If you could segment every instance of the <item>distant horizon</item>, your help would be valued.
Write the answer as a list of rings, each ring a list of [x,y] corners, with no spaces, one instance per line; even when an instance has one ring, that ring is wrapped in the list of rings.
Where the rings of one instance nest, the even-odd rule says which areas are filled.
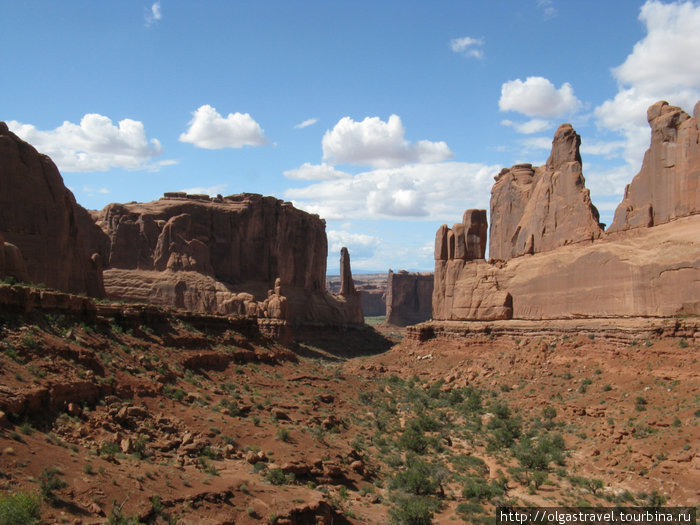
[[[522,162],[544,165],[556,127],[568,121],[582,138],[583,175],[602,222],[608,226],[628,184],[639,170],[651,137],[645,110],[660,99],[691,113],[700,96],[700,1],[632,0],[575,3],[558,0],[506,0],[500,4],[407,0],[401,3],[303,2],[236,3],[217,0],[205,3],[140,0],[131,3],[63,2],[6,2],[0,28],[16,50],[0,62],[0,74],[5,80],[0,116],[16,134],[53,159],[80,205],[98,211],[108,204],[157,200],[166,191],[229,195],[249,192],[273,196],[327,220],[328,268],[336,268],[340,246],[349,247],[354,273],[409,269],[432,272],[435,233],[440,225],[458,223],[467,208],[488,209],[493,177],[503,168]]]

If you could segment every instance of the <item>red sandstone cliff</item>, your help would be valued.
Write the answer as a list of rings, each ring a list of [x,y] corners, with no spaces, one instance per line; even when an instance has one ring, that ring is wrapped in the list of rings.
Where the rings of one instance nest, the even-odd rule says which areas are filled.
[[[552,152],[546,166],[534,169],[529,165],[518,165],[498,175],[492,191],[490,257],[499,264],[490,264],[479,258],[459,257],[458,240],[464,228],[441,226],[436,235],[436,261],[433,318],[439,320],[549,319],[587,317],[700,315],[700,161],[698,135],[698,115],[700,104],[696,105],[693,118],[662,101],[650,107],[648,114],[653,136],[642,169],[629,186],[610,229],[613,234],[603,234],[598,224],[598,215],[584,186],[579,149],[580,140],[568,124],[561,126],[555,135]]]
[[[618,207],[608,232],[612,232],[662,224],[680,217],[700,213],[700,135],[698,130],[700,118],[700,101],[695,106],[692,118],[681,109],[662,101],[651,106],[646,114],[651,128],[651,144],[645,154],[641,170],[626,188],[624,199]]]
[[[427,273],[411,273],[404,271],[394,272],[389,270],[387,282],[386,297],[386,323],[398,326],[406,326],[416,324],[430,319],[432,312],[433,274]]]
[[[509,169],[504,169],[497,177],[491,193],[491,224],[489,254],[490,259],[503,261],[522,255],[548,251],[568,244],[597,239],[603,234],[598,212],[591,202],[582,172],[582,164],[579,151],[580,137],[569,124],[562,124],[554,135],[551,154],[545,166],[533,168],[531,164],[518,164]]]
[[[148,203],[111,204],[94,216],[104,232],[103,237],[93,236],[90,249],[99,253],[106,249],[104,279],[108,295],[113,298],[142,301],[206,312],[333,322],[362,322],[362,312],[354,306],[352,293],[337,298],[325,292],[327,245],[324,221],[317,216],[306,213],[276,198],[252,194],[211,197],[170,192],[162,199]]]
[[[28,280],[62,291],[85,294],[95,297],[104,297],[104,289],[101,282],[101,262],[99,257],[91,257],[92,252],[85,252],[84,235],[97,228],[92,224],[87,224],[80,220],[87,212],[77,204],[73,195],[65,186],[56,166],[48,156],[38,153],[36,149],[10,132],[4,122],[0,122],[0,233],[6,241],[20,250],[23,257]]]

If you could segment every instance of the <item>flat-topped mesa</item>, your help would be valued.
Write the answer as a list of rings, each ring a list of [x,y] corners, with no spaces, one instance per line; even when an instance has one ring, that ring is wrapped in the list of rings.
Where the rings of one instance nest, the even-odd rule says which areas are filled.
[[[650,107],[647,116],[651,131],[650,147],[645,154],[641,169],[626,188],[623,200],[616,210],[613,221],[607,232],[613,232],[659,225],[683,217],[700,213],[700,136],[699,132],[700,112],[700,101],[695,105],[692,118],[679,107],[670,106],[666,101],[660,101]]]
[[[434,281],[433,273],[417,273],[402,271],[395,273],[390,269],[388,274],[386,296],[386,323],[398,326],[406,326],[416,324],[430,319],[432,314],[432,300]]]
[[[6,261],[8,246],[17,247],[17,252],[11,249],[15,267],[21,263],[16,258],[19,252],[26,267],[26,280],[65,292],[82,293],[95,297],[104,297],[104,289],[101,283],[101,271],[99,258],[91,258],[92,252],[85,252],[83,239],[99,229],[89,220],[83,220],[90,215],[77,204],[73,195],[65,186],[56,166],[48,156],[39,153],[35,148],[12,133],[4,122],[0,122],[0,233],[4,236]]]
[[[325,222],[318,217],[299,210],[279,199],[252,194],[210,199],[182,197],[177,196],[147,203],[110,204],[96,218],[108,239],[109,248],[105,263],[107,268],[154,271],[194,271],[230,284],[254,281],[265,284],[265,290],[269,289],[278,276],[285,286],[321,291],[325,289],[327,242],[325,231]]]
[[[530,164],[516,164],[512,168],[503,170],[496,177],[491,193],[491,222],[489,252],[490,259],[504,261],[523,255],[548,251],[564,245],[597,239],[604,233],[599,220],[599,213],[590,200],[589,190],[585,188],[580,151],[581,138],[569,124],[562,124],[555,133],[551,153],[546,164],[535,168]]]

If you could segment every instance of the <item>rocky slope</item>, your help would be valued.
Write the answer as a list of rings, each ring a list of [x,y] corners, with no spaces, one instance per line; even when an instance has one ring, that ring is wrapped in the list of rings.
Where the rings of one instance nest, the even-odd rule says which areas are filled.
[[[338,344],[357,358],[346,361],[304,344],[286,347],[261,337],[256,321],[248,317],[216,316],[137,305],[96,303],[88,298],[21,286],[0,285],[0,513],[22,506],[45,524],[164,523],[232,524],[373,524],[421,518],[421,523],[485,522],[504,501],[520,506],[692,505],[697,501],[700,464],[698,412],[696,405],[700,334],[697,320],[607,322],[607,330],[577,322],[538,324],[524,333],[513,331],[512,322],[486,323],[470,333],[419,342],[410,337],[390,351],[368,356],[365,343],[346,329],[333,335]]]
[[[700,189],[697,185],[700,169],[697,120],[662,102],[650,107],[649,118],[652,129],[651,145],[640,173],[629,186],[609,233],[602,233],[581,174],[580,139],[570,126],[562,124],[555,134],[552,151],[546,166],[534,169],[527,165],[517,165],[498,176],[493,188],[491,202],[491,224],[490,263],[478,258],[460,257],[450,238],[459,238],[458,228],[441,227],[436,234],[436,276],[433,300],[433,319],[441,320],[554,319],[558,318],[695,315],[700,313],[700,221]],[[648,220],[638,219],[646,213]]]
[[[72,293],[85,293],[94,297],[104,297],[104,291],[101,280],[101,259],[91,251],[86,251],[84,240],[96,227],[81,220],[87,212],[77,204],[73,195],[65,186],[57,168],[50,158],[37,152],[31,145],[23,141],[10,131],[4,122],[0,122],[0,234],[6,242],[18,248],[24,260],[27,277],[31,282]]]

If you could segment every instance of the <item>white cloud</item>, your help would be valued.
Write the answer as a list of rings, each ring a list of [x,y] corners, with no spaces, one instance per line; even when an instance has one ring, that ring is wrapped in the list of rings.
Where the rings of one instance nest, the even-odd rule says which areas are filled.
[[[310,118],[294,126],[295,129],[302,129],[310,126],[318,122],[318,118]]]
[[[580,150],[583,155],[597,155],[604,156],[608,158],[611,158],[619,156],[619,152],[625,147],[625,141],[592,141],[582,140],[582,142]]]
[[[152,25],[156,22],[162,20],[162,12],[161,5],[160,1],[156,1],[156,2],[152,4],[151,8],[146,11],[145,18],[146,26],[148,27]]]
[[[381,239],[370,235],[339,230],[327,230],[328,246],[328,252],[331,259],[338,254],[343,247],[347,247],[350,253],[353,267],[358,260],[371,258],[374,254],[377,247],[382,243]]]
[[[556,117],[575,112],[583,106],[575,95],[572,87],[569,83],[565,83],[558,89],[547,79],[543,77],[531,76],[524,81],[517,79],[506,82],[502,85],[499,106],[500,111],[515,111],[530,117]]]
[[[524,134],[529,134],[538,133],[547,130],[553,126],[552,122],[545,120],[536,118],[525,122],[514,122],[510,120],[505,120],[501,121],[502,125],[513,127],[518,132]]]
[[[218,194],[223,194],[225,189],[227,188],[228,184],[220,184],[207,187],[195,187],[184,189],[178,191],[183,192],[190,194],[198,194],[202,195],[206,194],[212,197],[216,196]]]
[[[97,189],[89,187],[85,186],[87,187],[83,187],[82,192],[91,197],[93,197],[97,195],[105,195],[110,193],[110,190],[106,188],[101,188]]]
[[[74,172],[105,171],[113,167],[132,169],[142,169],[157,170],[161,164],[150,162],[154,158],[162,153],[161,143],[156,139],[147,139],[143,123],[129,119],[120,120],[117,128],[108,117],[98,114],[86,114],[77,125],[67,121],[55,129],[47,131],[38,130],[35,126],[14,121],[8,121],[8,127],[21,138],[30,143],[39,151],[50,156],[62,172]],[[166,165],[175,161],[163,161]]]
[[[450,48],[455,52],[470,57],[479,59],[483,58],[483,51],[481,48],[484,43],[483,39],[466,36],[466,37],[457,38],[450,40]]]
[[[649,146],[650,132],[646,117],[647,107],[660,100],[666,100],[671,104],[680,106],[690,112],[700,97],[700,5],[690,2],[678,2],[666,4],[656,1],[647,1],[641,8],[639,18],[645,25],[647,34],[642,40],[636,43],[631,53],[622,64],[611,70],[619,85],[619,90],[613,99],[606,101],[595,109],[598,127],[616,132],[624,138],[624,158],[627,163],[627,173],[628,179],[640,168],[644,153]]]
[[[351,174],[336,170],[333,166],[323,163],[319,165],[313,165],[309,163],[304,163],[303,165],[295,169],[284,171],[283,174],[286,178],[302,180],[331,180],[352,177]]]
[[[286,190],[285,197],[293,201],[295,206],[330,220],[381,218],[408,218],[428,220],[454,221],[455,216],[460,218],[465,208],[484,208],[488,206],[493,178],[502,167],[454,162],[427,164],[411,164],[398,168],[375,169],[345,178],[314,183],[306,187]]]
[[[557,11],[553,4],[552,0],[537,0],[537,5],[543,12],[546,18],[551,18],[557,15]]]
[[[386,123],[377,117],[367,117],[359,123],[348,117],[342,118],[332,130],[326,131],[322,141],[323,158],[333,163],[347,163],[382,168],[399,166],[411,163],[441,162],[454,156],[445,142],[435,142],[424,140],[413,143],[404,140],[405,130],[399,116],[391,115]]]
[[[521,140],[520,143],[524,146],[526,151],[537,150],[551,150],[552,146],[552,138],[546,137],[533,137]]]
[[[225,118],[217,112],[215,108],[209,105],[203,105],[193,112],[193,117],[189,124],[188,130],[180,135],[179,140],[183,142],[191,143],[198,147],[207,149],[238,148],[245,146],[262,146],[268,143],[260,126],[248,113],[231,113]]]

